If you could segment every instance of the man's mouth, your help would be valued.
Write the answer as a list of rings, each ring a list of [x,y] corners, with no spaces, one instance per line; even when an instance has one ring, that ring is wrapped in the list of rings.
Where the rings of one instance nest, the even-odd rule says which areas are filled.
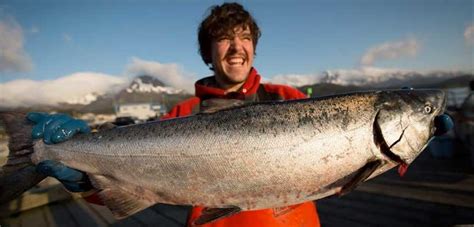
[[[230,57],[226,58],[226,61],[229,65],[234,66],[240,66],[244,64],[245,62],[245,58],[238,56],[240,57]]]

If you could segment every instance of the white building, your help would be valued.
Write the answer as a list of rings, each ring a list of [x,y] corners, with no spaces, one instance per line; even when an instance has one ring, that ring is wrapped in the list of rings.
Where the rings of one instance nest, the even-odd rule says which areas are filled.
[[[160,105],[154,105],[150,103],[125,103],[121,104],[117,104],[115,107],[117,117],[131,117],[140,121],[145,121],[151,118],[154,118],[158,116],[163,112],[164,112],[163,107]]]

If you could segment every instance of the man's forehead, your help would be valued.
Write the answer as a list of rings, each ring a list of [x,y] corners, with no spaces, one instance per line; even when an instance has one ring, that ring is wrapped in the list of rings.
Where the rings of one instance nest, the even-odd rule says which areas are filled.
[[[248,25],[237,25],[239,26],[235,26],[232,30],[230,29],[229,29],[222,34],[221,34],[218,36],[231,35],[250,34],[251,34],[251,31]]]
[[[245,25],[240,25],[242,26],[237,26],[233,28],[233,33],[236,34],[244,33],[248,33],[250,34],[251,32],[249,28],[249,26]]]

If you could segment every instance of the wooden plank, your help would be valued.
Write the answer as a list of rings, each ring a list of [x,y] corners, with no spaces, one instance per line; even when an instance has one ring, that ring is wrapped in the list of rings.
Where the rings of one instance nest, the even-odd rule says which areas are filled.
[[[78,203],[79,202],[83,205],[88,207],[91,211],[95,213],[96,216],[100,217],[103,221],[109,225],[114,223],[118,221],[112,214],[110,210],[107,207],[90,203],[89,203],[82,199],[78,199]]]
[[[0,218],[0,225],[3,227],[17,227],[21,226],[21,217],[18,216],[20,215],[12,215],[14,216],[10,216],[7,218]]]
[[[31,226],[44,227],[48,226],[47,221],[44,216],[41,208],[37,208],[39,209],[34,209],[26,211],[27,212],[22,213],[21,218],[21,226]]]
[[[190,212],[192,207],[190,206],[181,206],[162,204],[157,204],[151,207],[151,209],[152,209],[158,214],[165,219],[177,226],[182,226],[186,224],[187,218]]]
[[[130,217],[113,224],[113,226],[131,226],[135,225],[152,226],[181,227],[187,223],[186,222],[189,211],[189,207],[185,206],[180,206],[161,204],[157,204],[136,214]]]
[[[48,205],[49,206],[45,206],[41,207],[42,213],[43,211],[43,217],[44,215],[48,227],[55,227],[60,226],[62,225],[57,225],[59,224],[55,222],[53,216],[50,206]],[[35,209],[39,209],[41,208],[37,208]]]
[[[52,223],[53,223],[58,226],[78,227],[79,225],[72,215],[68,210],[65,204],[63,203],[52,203],[54,204],[49,204],[49,206],[52,216]]]
[[[97,226],[107,226],[107,224],[102,220],[96,216],[94,212],[90,211],[90,209],[86,206],[84,206],[76,201],[77,200],[71,200],[66,202],[65,201],[64,205],[75,221],[80,227]]]
[[[107,220],[102,217],[99,213],[95,212],[95,210],[91,209],[90,206],[87,205],[85,201],[81,199],[77,199],[76,201],[75,199],[75,204],[77,204],[83,210],[92,218],[94,219],[94,220],[98,225],[99,226],[108,226],[109,224]]]
[[[0,206],[0,217],[6,217],[13,214],[31,209],[45,205],[52,202],[59,201],[68,200],[74,197],[73,195],[63,189],[62,185],[55,185],[41,190],[31,190],[26,192],[21,196],[17,199],[11,201]]]
[[[366,200],[342,198],[334,198],[322,201],[318,204],[322,210],[325,210],[325,207],[329,205],[337,210],[341,207],[349,208],[355,212],[361,213],[363,215],[369,213],[377,216],[379,220],[383,220],[393,218],[400,220],[407,223],[429,223],[432,215],[430,213],[423,210],[419,210],[410,208],[401,207],[396,202],[389,204],[377,202],[377,200]]]
[[[318,210],[321,226],[340,227],[365,227],[370,225],[367,223],[357,221],[339,217],[337,215],[333,215],[331,212],[327,212],[326,209],[322,209],[324,210]]]
[[[470,192],[474,193],[474,174],[466,173],[443,172],[429,171],[411,171],[403,177],[398,176],[398,173],[392,171],[388,172],[388,173],[367,182],[390,184],[400,184],[412,186],[418,186],[434,188],[441,189],[463,191]]]
[[[366,182],[360,186],[355,190],[366,192],[401,198],[420,200],[428,202],[444,204],[449,205],[466,207],[470,208],[474,208],[474,195],[454,194],[449,192],[443,191],[426,190],[426,188],[417,188],[395,185],[388,185],[380,184],[372,182]]]
[[[400,222],[411,224],[419,224],[423,226],[437,225],[441,225],[445,226],[450,225],[468,223],[474,223],[474,209],[453,206],[400,198],[361,192],[354,192],[342,198],[330,198],[317,201],[318,210],[322,218],[326,215],[333,216],[344,219],[349,219],[361,223],[374,220],[377,220],[377,223],[367,223],[369,224],[392,223],[392,219],[396,219]],[[345,216],[351,213],[350,217]]]
[[[122,220],[117,221],[117,222],[112,224],[111,226],[116,227],[131,227],[142,226],[146,226],[145,224],[138,219],[133,216],[131,217],[129,217]]]
[[[341,199],[351,202],[355,200],[361,200],[367,204],[379,204],[386,207],[396,207],[398,211],[405,211],[416,214],[425,212],[429,212],[433,217],[442,216],[450,217],[454,217],[458,219],[466,219],[474,221],[474,209],[450,205],[441,204],[428,202],[419,200],[407,199],[396,197],[386,196],[363,192],[355,192]]]
[[[152,209],[148,208],[133,215],[133,218],[137,221],[146,226],[167,226],[171,227],[176,226],[172,224],[174,223],[169,223],[169,221],[165,219],[164,221],[162,217],[161,217],[154,211]]]
[[[410,226],[415,221],[411,220],[406,220],[400,219],[394,215],[392,215],[381,213],[375,213],[371,210],[367,208],[361,208],[343,204],[342,205],[339,200],[334,202],[330,208],[326,209],[324,200],[317,202],[318,208],[322,216],[324,215],[334,217],[332,218],[342,219],[346,221],[355,222],[365,225],[370,226],[377,225],[381,225],[386,223],[390,223],[391,225],[404,226]],[[335,197],[331,199],[336,199]]]

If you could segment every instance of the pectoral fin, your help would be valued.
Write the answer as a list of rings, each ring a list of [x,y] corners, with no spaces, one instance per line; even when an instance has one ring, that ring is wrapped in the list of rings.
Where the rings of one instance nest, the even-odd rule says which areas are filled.
[[[118,219],[122,219],[132,215],[153,205],[158,203],[158,198],[156,194],[139,186],[128,185],[124,185],[107,178],[103,176],[89,176],[95,188],[100,189],[98,195],[102,201],[111,211],[114,216]]]
[[[194,222],[194,224],[199,225],[201,225],[215,221],[219,219],[233,215],[241,211],[242,210],[238,207],[234,206],[233,207],[225,208],[204,208],[201,215]]]
[[[359,184],[363,182],[379,167],[383,164],[383,160],[375,160],[367,163],[361,168],[359,169],[357,173],[348,183],[343,186],[338,194],[340,196],[344,195],[355,189]]]

